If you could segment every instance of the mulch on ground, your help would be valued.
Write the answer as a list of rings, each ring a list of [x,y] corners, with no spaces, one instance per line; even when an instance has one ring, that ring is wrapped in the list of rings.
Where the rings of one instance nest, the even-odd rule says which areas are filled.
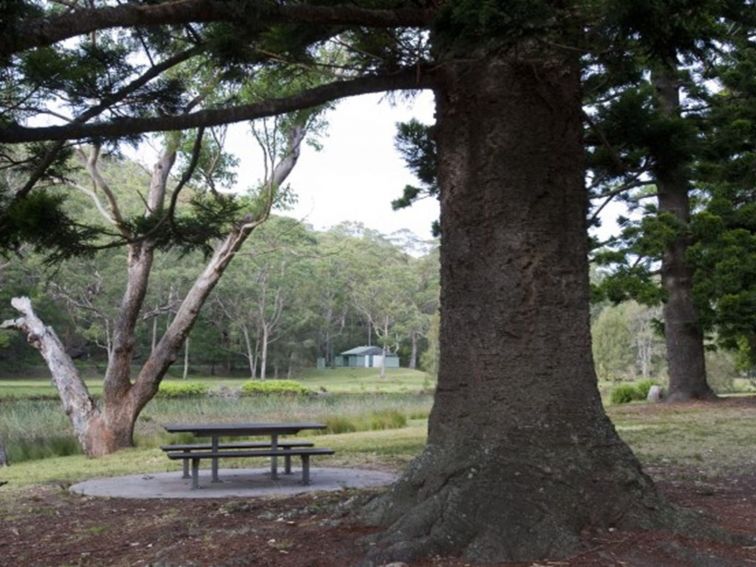
[[[354,523],[345,512],[342,503],[349,498],[349,494],[325,494],[283,499],[184,501],[142,501],[80,497],[69,494],[63,487],[48,487],[25,491],[20,497],[1,499],[0,564],[17,566],[106,565],[203,566],[346,566],[356,564],[366,549],[360,540],[375,530]],[[612,565],[686,567],[693,565],[733,567],[756,565],[756,544],[703,541],[663,532],[614,532],[586,535],[585,551],[565,561],[541,561],[539,565],[588,567]],[[713,521],[732,532],[756,537],[756,474],[735,476],[708,481],[705,485],[663,481],[664,471],[652,471],[661,491],[672,502],[707,514]],[[467,563],[452,559],[433,559],[416,564],[420,567],[436,565],[458,567]]]

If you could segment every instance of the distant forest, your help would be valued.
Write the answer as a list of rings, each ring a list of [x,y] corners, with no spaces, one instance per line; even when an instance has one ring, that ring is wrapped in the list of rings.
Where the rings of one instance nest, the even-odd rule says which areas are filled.
[[[400,356],[401,365],[436,373],[438,353],[439,259],[437,241],[423,241],[407,230],[387,235],[347,221],[326,231],[317,231],[303,221],[275,215],[250,237],[212,294],[192,330],[182,356],[173,366],[172,375],[246,375],[252,377],[288,377],[301,368],[313,367],[321,356],[330,365],[335,354],[359,345],[381,345]],[[114,247],[90,256],[47,265],[45,255],[22,249],[20,256],[0,264],[0,318],[11,318],[10,297],[28,294],[43,320],[53,327],[86,376],[101,376],[110,354],[112,331],[125,280],[126,250]],[[647,307],[631,301],[614,305],[605,300],[592,307],[593,353],[600,381],[636,380],[643,377],[664,380],[666,369],[664,340],[660,331],[661,307]],[[173,318],[182,298],[206,263],[202,251],[179,251],[174,248],[157,255],[137,333],[136,364],[140,364]],[[0,330],[0,376],[46,375],[39,353],[26,345],[22,334]],[[123,159],[106,161],[105,170],[119,190],[119,201],[137,209],[148,174],[139,164]],[[716,389],[725,389],[743,368],[734,354],[719,350],[707,354],[709,380]],[[68,208],[84,222],[97,223],[97,213],[83,192],[71,188]],[[600,280],[601,274],[594,270],[591,278]]]

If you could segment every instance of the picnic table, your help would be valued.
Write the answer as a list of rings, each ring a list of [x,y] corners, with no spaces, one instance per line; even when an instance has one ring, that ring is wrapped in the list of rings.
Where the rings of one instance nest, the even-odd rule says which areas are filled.
[[[278,479],[278,457],[283,456],[286,461],[286,473],[291,473],[290,456],[300,456],[302,460],[302,482],[309,485],[309,457],[313,455],[322,455],[333,454],[333,450],[325,448],[315,448],[311,442],[281,441],[278,437],[286,435],[294,435],[304,430],[321,430],[326,428],[326,424],[306,422],[293,422],[291,423],[216,423],[194,424],[168,424],[163,427],[170,433],[188,433],[198,437],[210,437],[210,444],[178,444],[161,447],[167,454],[169,458],[184,460],[184,477],[188,477],[188,465],[190,460],[192,465],[192,489],[199,488],[198,477],[199,460],[204,459],[211,459],[212,482],[219,482],[218,469],[218,462],[220,458],[250,457],[270,457],[270,468],[272,480]],[[223,437],[270,437],[270,442],[241,442],[223,443],[219,440]]]

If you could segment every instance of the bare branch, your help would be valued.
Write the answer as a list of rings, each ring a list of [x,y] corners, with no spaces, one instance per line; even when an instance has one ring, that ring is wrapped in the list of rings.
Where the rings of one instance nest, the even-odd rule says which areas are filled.
[[[86,168],[96,188],[102,191],[108,201],[113,224],[118,228],[120,233],[126,238],[130,238],[132,235],[128,229],[119,208],[115,195],[108,184],[102,176],[97,165],[101,148],[98,144],[94,144],[91,149],[90,155],[86,161]]]
[[[70,417],[76,434],[82,446],[88,447],[87,431],[90,420],[99,414],[98,410],[74,364],[54,330],[43,323],[34,312],[29,297],[16,297],[11,300],[11,304],[22,316],[17,319],[3,322],[0,328],[17,330],[24,334],[31,345],[40,352],[47,364],[67,415]]]
[[[98,211],[105,220],[109,223],[115,225],[117,224],[114,218],[110,214],[100,200],[96,194],[91,190],[77,183],[76,182],[73,186],[90,198],[94,203]]]

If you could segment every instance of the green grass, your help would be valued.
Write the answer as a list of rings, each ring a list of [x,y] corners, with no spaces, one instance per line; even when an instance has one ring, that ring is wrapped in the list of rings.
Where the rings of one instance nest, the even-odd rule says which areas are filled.
[[[134,436],[137,444],[146,447],[155,447],[168,442],[176,442],[177,438],[165,432],[163,425],[176,422],[319,421],[328,424],[335,431],[361,431],[401,427],[409,419],[427,416],[433,399],[429,394],[326,394],[314,396],[246,396],[238,398],[228,397],[155,398],[143,410],[137,422]],[[59,402],[52,400],[6,400],[0,403],[0,439],[4,441],[11,463],[80,452],[73,438],[73,432]]]
[[[645,467],[664,467],[670,475],[675,474],[703,479],[751,470],[756,466],[756,409],[713,405],[701,407],[656,406],[653,412],[639,411],[639,406],[611,407],[608,412],[621,436],[631,447]],[[122,451],[99,459],[91,459],[78,455],[24,462],[0,469],[0,480],[10,481],[8,486],[20,487],[42,484],[59,484],[65,486],[88,478],[178,470],[179,464],[170,462],[159,449],[144,447]],[[402,428],[323,435],[317,438],[317,445],[336,449],[336,456],[317,460],[319,464],[341,466],[387,467],[400,468],[423,449],[427,425],[425,421],[414,419]]]
[[[756,417],[754,411],[714,405],[702,408],[683,408],[665,407],[652,413],[638,411],[632,407],[611,408],[609,412],[620,434],[630,445],[645,466],[670,467],[703,478],[753,468],[756,464]],[[123,451],[100,459],[91,459],[78,455],[24,462],[0,470],[0,479],[9,481],[11,486],[20,487],[38,484],[67,484],[94,477],[159,472],[178,469],[178,465],[167,460],[160,450],[153,448],[138,448]],[[421,420],[413,420],[404,428],[325,435],[318,439],[318,445],[331,447],[337,451],[336,456],[318,462],[343,466],[402,466],[421,450],[425,440],[426,424]]]
[[[386,369],[386,378],[380,379],[378,369],[366,368],[340,368],[336,369],[310,369],[297,376],[297,380],[307,387],[313,390],[323,390],[334,393],[408,393],[422,391],[432,391],[435,387],[435,382],[425,373],[420,371],[401,368],[397,369]]]
[[[57,399],[57,392],[49,379],[38,378],[40,379],[0,379],[0,401],[11,399]],[[102,381],[94,379],[86,380],[89,390],[94,395],[100,395],[102,391]]]
[[[180,464],[168,460],[163,452],[156,448],[134,448],[120,451],[114,454],[92,460],[82,455],[49,458],[37,461],[28,461],[0,469],[0,480],[8,481],[9,485],[17,488],[34,485],[49,484],[66,486],[89,478],[172,471],[180,471]],[[321,436],[316,445],[332,448],[338,453],[332,458],[318,458],[317,465],[352,466],[387,465],[400,466],[407,462],[423,448],[426,427],[416,422],[410,426],[400,429],[362,432]],[[222,466],[259,466],[259,460],[246,463],[241,459]]]
[[[197,378],[187,381],[172,379],[166,383],[209,385],[211,392],[225,389],[225,394],[172,399],[156,398],[147,405],[137,423],[135,436],[138,448],[93,461],[80,455],[67,419],[56,399],[39,399],[47,395],[54,398],[54,391],[48,380],[0,380],[0,435],[13,465],[0,471],[0,478],[21,485],[56,482],[66,483],[96,476],[175,470],[177,465],[170,463],[156,447],[168,441],[179,442],[183,440],[165,433],[163,425],[170,422],[225,421],[320,421],[329,425],[326,434],[316,440],[318,445],[334,447],[338,453],[330,463],[398,466],[406,462],[423,447],[426,421],[433,395],[426,393],[433,385],[424,373],[403,369],[389,369],[386,379],[380,379],[376,369],[307,370],[297,381],[318,395],[286,396],[239,396],[235,394],[247,380],[238,378]],[[643,403],[607,408],[619,432],[646,466],[676,468],[703,476],[715,476],[727,470],[744,470],[756,466],[756,409],[717,404],[701,407],[647,406]],[[97,393],[101,386],[97,380],[89,380],[92,391]]]
[[[718,476],[727,472],[753,470],[756,466],[756,410],[714,404],[694,407],[656,406],[655,412],[638,411],[640,406],[613,407],[609,412],[621,436],[631,447],[644,465],[659,467],[679,467],[688,472],[692,471],[703,476]]]
[[[311,391],[338,393],[395,393],[430,392],[435,386],[435,382],[424,372],[402,368],[398,369],[387,369],[385,378],[379,378],[379,369],[361,368],[342,368],[338,369],[308,369],[293,378]],[[0,379],[0,401],[7,399],[40,398],[57,399],[57,392],[48,378],[28,379],[7,379]],[[166,378],[163,384],[206,384],[211,393],[219,393],[224,390],[239,391],[244,384],[251,382],[248,378],[237,378],[202,376],[191,376],[187,381],[177,378]],[[86,380],[90,393],[98,397],[102,391],[102,379],[91,378]]]

